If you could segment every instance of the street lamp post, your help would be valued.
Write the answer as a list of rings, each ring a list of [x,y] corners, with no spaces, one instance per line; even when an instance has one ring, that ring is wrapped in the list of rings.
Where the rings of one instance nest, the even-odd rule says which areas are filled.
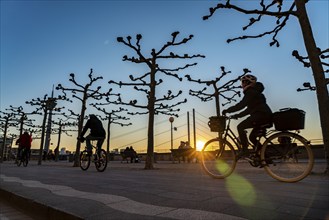
[[[169,121],[171,124],[171,149],[173,149],[173,127],[174,117],[170,117],[169,120]]]

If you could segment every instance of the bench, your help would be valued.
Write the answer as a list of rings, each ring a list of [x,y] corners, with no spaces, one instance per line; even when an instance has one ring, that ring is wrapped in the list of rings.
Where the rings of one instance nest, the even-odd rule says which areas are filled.
[[[135,152],[129,151],[125,151],[127,152],[120,152],[120,154],[122,158],[121,164],[124,160],[125,161],[128,163],[130,159],[130,162],[137,162],[135,163],[139,162],[139,158],[137,154]]]
[[[180,164],[181,158],[185,163],[185,161],[189,162],[193,161],[194,158],[196,158],[196,152],[194,148],[188,148],[184,149],[185,148],[181,149],[171,149],[172,159],[173,157],[173,162],[175,162],[176,158]]]

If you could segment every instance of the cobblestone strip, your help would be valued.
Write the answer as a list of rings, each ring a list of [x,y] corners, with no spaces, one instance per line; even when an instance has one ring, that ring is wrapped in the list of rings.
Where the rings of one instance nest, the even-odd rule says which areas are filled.
[[[38,181],[30,180],[24,180],[17,177],[9,177],[5,175],[0,175],[1,179],[6,182],[13,182],[20,183],[26,187],[47,189],[56,195],[63,196],[79,198],[84,199],[88,199],[100,202],[109,207],[113,209],[128,213],[149,216],[167,217],[168,218],[185,220],[186,219],[192,220],[207,219],[214,219],[237,220],[243,220],[244,218],[229,215],[220,213],[200,210],[187,209],[181,208],[165,207],[142,203],[135,201],[125,197],[114,195],[109,194],[93,193],[81,191],[75,189],[71,187],[60,185],[55,185],[45,184]],[[128,209],[125,207],[131,207]]]

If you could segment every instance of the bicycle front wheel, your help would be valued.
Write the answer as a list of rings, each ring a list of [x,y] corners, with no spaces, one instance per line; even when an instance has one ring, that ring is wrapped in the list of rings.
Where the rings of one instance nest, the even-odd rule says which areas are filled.
[[[80,155],[80,168],[85,171],[89,168],[91,159],[91,155],[89,154],[88,154],[87,150],[85,150],[81,152]]]
[[[312,150],[309,143],[306,139],[299,135],[294,133],[288,132],[279,132],[269,137],[265,142],[261,150],[261,159],[264,164],[264,168],[269,175],[275,179],[279,180],[279,181],[292,183],[293,182],[297,182],[303,179],[308,176],[311,171],[313,167],[314,162],[314,158]]]
[[[102,172],[106,169],[107,165],[107,154],[105,150],[101,149],[101,151],[100,151],[98,159],[95,162],[95,164],[97,171]]]
[[[220,179],[224,178],[230,175],[234,170],[237,162],[235,156],[235,152],[232,144],[225,140],[223,140],[216,138],[208,141],[204,146],[201,152],[201,164],[206,173],[212,177]]]

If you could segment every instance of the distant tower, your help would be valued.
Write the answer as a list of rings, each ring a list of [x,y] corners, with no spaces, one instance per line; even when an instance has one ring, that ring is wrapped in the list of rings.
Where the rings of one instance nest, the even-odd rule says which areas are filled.
[[[54,87],[53,85],[51,98],[48,99],[48,100],[50,104],[51,105],[47,106],[47,107],[49,111],[48,122],[47,121],[46,135],[45,140],[44,151],[48,153],[49,149],[50,141],[51,137],[51,133],[52,117],[52,112],[56,104],[54,97]]]

